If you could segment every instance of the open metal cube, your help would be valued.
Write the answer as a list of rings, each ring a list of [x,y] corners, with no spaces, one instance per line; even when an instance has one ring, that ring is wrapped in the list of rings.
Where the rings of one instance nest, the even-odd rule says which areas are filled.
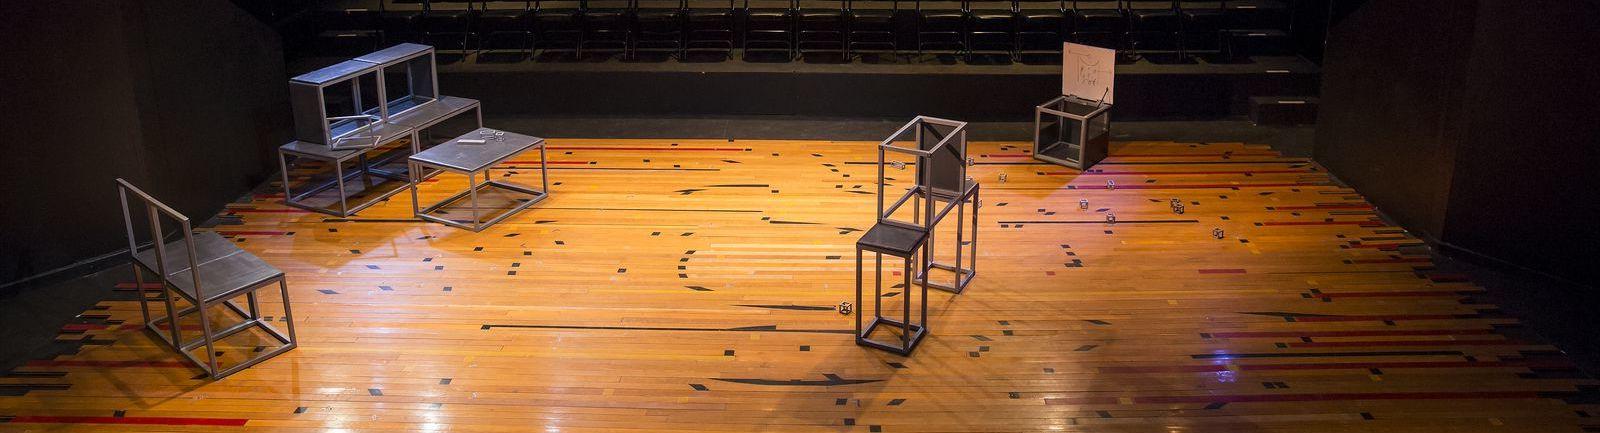
[[[386,120],[439,99],[434,48],[430,46],[411,43],[402,43],[355,58],[354,61],[367,63],[377,66],[377,85],[381,92],[381,118]]]
[[[908,355],[927,332],[927,288],[933,287],[955,292],[961,291],[975,274],[970,266],[964,266],[962,247],[968,245],[967,259],[975,265],[977,183],[967,176],[966,122],[918,116],[878,145],[878,186],[875,225],[857,241],[857,288],[856,338],[858,344]],[[895,319],[883,316],[882,255],[896,256],[905,260],[901,318]],[[947,263],[933,261],[933,232],[953,209],[958,217],[955,261]],[[864,295],[864,252],[875,253],[874,300],[871,323],[863,324],[866,307],[862,302]],[[880,324],[899,329],[900,342],[896,344],[872,339]],[[974,205],[973,243],[964,241],[963,228],[966,204]],[[955,277],[950,285],[929,283],[929,269],[951,271]],[[912,169],[911,176],[890,176],[890,168],[899,171]],[[918,304],[919,320],[912,321],[912,303]],[[920,294],[912,293],[913,284],[920,287]]]
[[[1034,145],[1034,155],[1036,159],[1082,170],[1087,169],[1105,158],[1109,152],[1109,113],[1110,105],[1071,96],[1060,96],[1036,107]]]
[[[295,77],[290,80],[290,100],[294,115],[294,138],[299,141],[338,148],[344,147],[346,138],[356,139],[374,125],[384,120],[379,68],[371,63],[349,60]],[[358,147],[365,142],[358,142],[351,147]]]

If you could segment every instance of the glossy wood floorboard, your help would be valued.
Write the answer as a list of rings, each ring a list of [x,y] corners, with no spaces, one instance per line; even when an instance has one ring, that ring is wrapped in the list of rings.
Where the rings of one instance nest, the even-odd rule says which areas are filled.
[[[1435,272],[1422,241],[1382,221],[1358,192],[1337,185],[1315,163],[1244,143],[1116,143],[1111,158],[1087,174],[1033,161],[1022,143],[972,143],[973,175],[982,184],[978,276],[965,294],[929,293],[930,337],[908,358],[857,346],[850,335],[854,321],[834,309],[854,297],[853,243],[872,223],[875,146],[864,141],[550,140],[552,197],[480,234],[414,220],[407,193],[344,220],[285,207],[280,194],[263,193],[229,206],[213,229],[287,272],[301,347],[224,380],[208,381],[140,327],[137,301],[107,301],[62,331],[61,339],[85,342],[80,353],[35,361],[0,379],[0,431],[444,431],[451,432],[726,431],[1427,432],[1575,432],[1600,430],[1594,389],[1555,348],[1520,336],[1517,320],[1473,299],[1482,290],[1459,275]],[[421,185],[423,200],[438,200],[464,187],[464,178],[445,176]],[[253,352],[260,337],[232,337],[217,349],[230,363]],[[498,179],[536,183],[525,154],[494,173]],[[888,311],[899,311],[903,288],[891,288],[884,299]],[[281,304],[273,293],[264,310],[281,326]],[[891,259],[884,278],[898,282]]]

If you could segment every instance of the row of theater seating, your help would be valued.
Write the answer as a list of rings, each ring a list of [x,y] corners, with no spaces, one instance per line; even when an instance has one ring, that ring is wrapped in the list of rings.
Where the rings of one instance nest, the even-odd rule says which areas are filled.
[[[375,7],[316,11],[314,18],[321,47],[331,50],[366,50],[378,45],[403,41],[420,41],[447,50],[507,51],[570,51],[578,53],[619,52],[631,56],[644,52],[663,52],[677,55],[706,50],[730,56],[738,49],[749,54],[766,52],[781,56],[828,54],[848,59],[860,53],[936,53],[1020,56],[1059,54],[1062,40],[1114,48],[1130,53],[1217,54],[1229,59],[1262,54],[1287,54],[1287,40],[1293,21],[1290,7],[1276,0],[1194,1],[941,0],[545,0],[533,1],[425,2],[420,9],[400,10],[381,1]]]

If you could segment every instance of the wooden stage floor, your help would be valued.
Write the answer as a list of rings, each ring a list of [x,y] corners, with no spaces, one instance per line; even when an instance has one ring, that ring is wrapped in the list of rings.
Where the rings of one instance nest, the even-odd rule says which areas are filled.
[[[931,337],[909,358],[858,347],[849,335],[853,322],[834,307],[854,297],[853,242],[872,222],[875,147],[867,142],[551,139],[553,194],[549,200],[479,234],[413,219],[407,193],[344,220],[284,207],[281,194],[262,194],[228,207],[215,230],[287,272],[301,347],[222,381],[209,381],[139,328],[137,301],[108,301],[63,330],[60,338],[86,342],[80,353],[38,360],[0,378],[0,431],[446,431],[451,432],[728,431],[1428,432],[1579,432],[1600,430],[1596,381],[1584,378],[1555,348],[1517,335],[1517,320],[1473,299],[1482,290],[1462,276],[1435,272],[1422,241],[1382,221],[1356,191],[1335,185],[1316,163],[1243,144],[1116,143],[1112,157],[1089,174],[1033,161],[1022,143],[973,143],[974,177],[984,184],[978,277],[964,295],[930,292]],[[425,198],[439,198],[466,183],[458,176],[423,184]],[[253,351],[257,343],[248,335],[219,348],[229,360]],[[532,179],[523,160],[495,175]],[[892,307],[905,298],[895,288],[885,300]],[[1173,197],[1186,204],[1185,214],[1170,211]],[[272,294],[267,315],[280,310]]]

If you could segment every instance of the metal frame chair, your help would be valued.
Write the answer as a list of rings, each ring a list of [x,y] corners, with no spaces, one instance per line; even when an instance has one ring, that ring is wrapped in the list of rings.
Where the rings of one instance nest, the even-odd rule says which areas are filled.
[[[473,36],[472,27],[477,11],[472,2],[464,2],[461,9],[435,9],[435,2],[423,2],[424,9],[417,21],[422,33],[421,39],[425,44],[437,47],[442,50],[458,50],[465,51],[471,48],[469,42]],[[446,2],[439,2],[436,4],[449,4]]]
[[[600,52],[627,53],[633,38],[632,9],[634,5],[632,0],[582,0],[582,13],[580,19],[582,29],[582,36],[578,45],[577,56],[581,58],[587,52]],[[595,49],[596,44],[603,48]]]
[[[377,9],[365,8],[318,9],[311,12],[318,41],[315,47],[320,54],[335,55],[343,55],[355,52],[366,52],[378,49],[383,43],[384,35],[381,11],[383,2],[377,2]]]
[[[743,33],[741,39],[741,48],[746,58],[753,52],[783,52],[791,59],[795,56],[794,0],[743,0]]]
[[[846,36],[847,26],[846,11],[848,7],[845,0],[795,0],[796,42],[796,49],[803,56],[809,53],[838,53],[846,62],[847,40]]]
[[[847,57],[857,53],[889,53],[897,55],[900,53],[900,15],[899,0],[848,0],[846,4],[847,11],[846,52]]]
[[[1235,61],[1257,55],[1286,55],[1293,52],[1290,41],[1296,22],[1295,8],[1284,2],[1273,0],[1232,0],[1223,5],[1221,56],[1224,61]]]
[[[534,37],[531,50],[537,55],[537,51],[541,48],[548,52],[556,51],[577,52],[583,40],[582,13],[582,0],[535,0],[533,13],[533,33]]]
[[[633,0],[633,39],[629,49],[629,57],[636,57],[639,52],[665,52],[677,57],[686,50],[685,4],[684,0]]]
[[[965,33],[967,10],[965,0],[916,0],[916,47],[918,54],[929,52],[953,54],[963,54],[967,52]]]
[[[532,29],[533,1],[529,0],[514,2],[507,0],[485,0],[480,3],[481,11],[475,24],[475,30],[478,36],[477,53],[498,51],[503,49],[496,43],[506,39],[514,41],[510,48],[505,49],[516,52],[531,54],[534,35]],[[508,3],[522,3],[522,8],[490,8],[491,3]]]
[[[1222,33],[1224,29],[1224,24],[1223,20],[1226,14],[1226,1],[1218,0],[1178,0],[1178,11],[1181,18],[1182,43],[1186,55],[1201,54],[1220,54],[1222,50]]]
[[[684,0],[685,34],[684,53],[707,51],[723,52],[730,59],[736,46],[737,20],[737,9],[735,0]],[[702,5],[715,5],[718,7],[706,7]]]
[[[1017,5],[1018,10],[1017,15],[1016,46],[1019,59],[1025,56],[1041,54],[1054,54],[1053,59],[1058,61],[1066,38],[1069,33],[1069,14],[1066,0],[1018,0]]]
[[[968,48],[968,55],[979,54],[1000,54],[1015,59],[1017,52],[1016,36],[1017,32],[1018,3],[1014,0],[967,0],[963,8],[966,12],[965,44]]]
[[[1174,0],[1129,0],[1124,2],[1124,8],[1128,23],[1124,39],[1126,48],[1122,51],[1134,55],[1157,54],[1175,54],[1182,58],[1184,52],[1182,41],[1182,17],[1178,10],[1178,2]]]
[[[182,355],[202,368],[211,378],[220,379],[297,347],[297,343],[287,287],[283,272],[262,261],[214,232],[193,233],[190,219],[119,177],[116,182],[121,201],[129,248],[145,326]],[[219,368],[215,342],[247,330],[258,328],[284,345],[259,353],[233,367]],[[276,281],[282,296],[287,335],[280,332],[261,316],[256,291]],[[145,204],[150,233],[150,244],[142,247],[133,228],[134,219],[127,196],[130,191]],[[160,299],[166,306],[166,316],[152,317],[148,305],[151,300],[144,290],[144,272],[154,273],[162,287]],[[244,321],[219,330],[213,329],[207,308],[220,305],[241,317]],[[181,318],[191,314],[197,317],[201,328],[201,339],[185,342],[181,334]],[[176,221],[181,228],[182,239],[169,242],[160,222],[163,216]],[[188,352],[201,347],[205,348],[207,356],[205,362]],[[173,293],[190,303],[190,307],[177,309]],[[246,296],[248,312],[232,302],[239,296]],[[164,322],[165,334],[159,324]]]
[[[1096,1],[1073,0],[1072,5],[1073,28],[1070,36],[1075,43],[1113,49],[1120,47],[1123,34],[1127,21],[1121,7],[1121,0],[1113,1],[1100,0]]]
[[[878,186],[875,224],[856,243],[856,343],[908,356],[927,334],[927,291],[931,286],[959,294],[976,274],[971,267],[962,267],[961,252],[966,204],[973,204],[973,239],[968,259],[975,265],[978,183],[967,177],[966,140],[966,122],[919,116],[903,126],[878,145]],[[883,254],[904,259],[903,275],[902,312],[899,320],[883,316],[883,287],[882,268]],[[885,207],[887,152],[911,155],[916,158],[914,183]],[[956,261],[950,264],[933,262],[933,232],[953,209],[957,214]],[[862,324],[865,315],[863,265],[865,251],[874,253],[874,298],[871,323]],[[929,281],[928,270],[937,268],[953,271],[957,278],[952,286],[942,287]],[[872,339],[872,334],[881,326],[900,328],[899,345]],[[908,221],[894,217],[910,201],[913,217]],[[920,303],[918,320],[912,321],[911,305],[914,301]],[[896,144],[909,136],[915,147],[904,147]],[[921,286],[920,295],[912,295],[913,285]],[[907,164],[895,163],[902,170]],[[947,203],[937,207],[939,200]]]

